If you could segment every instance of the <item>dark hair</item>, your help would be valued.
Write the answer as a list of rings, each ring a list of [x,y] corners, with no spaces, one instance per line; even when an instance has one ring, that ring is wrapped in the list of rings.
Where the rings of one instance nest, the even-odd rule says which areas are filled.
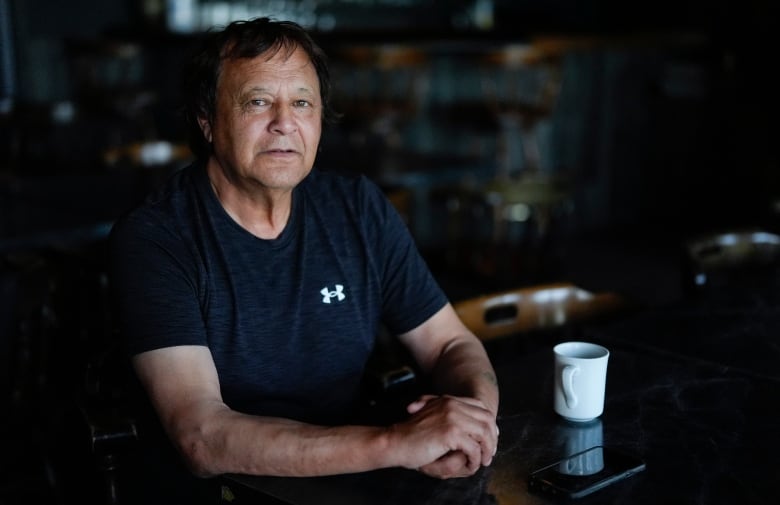
[[[211,146],[206,140],[198,123],[199,117],[214,121],[216,105],[216,88],[223,61],[236,58],[253,58],[270,51],[275,52],[281,50],[291,52],[297,48],[304,50],[315,68],[319,81],[324,121],[332,121],[337,117],[330,104],[330,76],[325,53],[313,40],[306,30],[294,22],[273,20],[269,18],[257,18],[252,20],[232,22],[222,30],[206,33],[199,51],[184,69],[182,86],[184,103],[184,114],[187,125],[190,148],[198,158],[208,157],[211,152]]]

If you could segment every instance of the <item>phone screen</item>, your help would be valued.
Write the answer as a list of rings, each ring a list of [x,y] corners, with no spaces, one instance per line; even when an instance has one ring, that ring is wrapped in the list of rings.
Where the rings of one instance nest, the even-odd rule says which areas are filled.
[[[533,472],[529,475],[529,490],[570,498],[577,498],[587,495],[612,483],[626,478],[645,469],[645,464],[639,457],[610,447],[597,446],[584,451],[567,457]]]

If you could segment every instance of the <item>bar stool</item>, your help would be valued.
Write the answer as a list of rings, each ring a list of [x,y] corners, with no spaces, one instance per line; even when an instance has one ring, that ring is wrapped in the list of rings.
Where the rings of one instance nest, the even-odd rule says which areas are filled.
[[[470,272],[501,290],[516,285],[543,282],[558,266],[560,236],[565,235],[574,206],[569,181],[564,178],[530,174],[510,180],[492,180],[481,184],[463,185],[441,189],[431,196],[444,202],[447,214],[446,241],[446,260],[450,268]]]
[[[562,69],[563,53],[559,48],[533,41],[529,44],[508,45],[488,52],[480,56],[477,65],[481,78],[481,85],[485,103],[500,126],[499,140],[498,179],[507,179],[520,172],[537,173],[541,170],[542,158],[539,135],[539,128],[542,123],[550,120],[562,86]],[[523,158],[518,162],[512,151],[514,145],[520,145]]]
[[[546,169],[540,133],[543,124],[550,123],[563,85],[563,62],[568,51],[580,48],[576,40],[538,38],[525,43],[507,44],[469,55],[467,64],[473,67],[481,90],[480,103],[497,125],[497,153],[495,159],[495,173],[489,178],[460,184],[441,189],[434,198],[446,201],[448,217],[448,260],[453,268],[472,270],[479,276],[494,282],[497,289],[524,283],[543,282],[556,267],[552,232],[564,223],[573,206],[569,184],[565,177]]]
[[[384,147],[395,149],[402,147],[402,129],[420,110],[427,92],[428,78],[427,66],[428,56],[423,49],[411,46],[386,44],[371,46],[351,46],[332,50],[333,72],[340,84],[333,102],[344,115],[344,123],[350,126],[351,141],[364,142],[365,131],[380,138]]]

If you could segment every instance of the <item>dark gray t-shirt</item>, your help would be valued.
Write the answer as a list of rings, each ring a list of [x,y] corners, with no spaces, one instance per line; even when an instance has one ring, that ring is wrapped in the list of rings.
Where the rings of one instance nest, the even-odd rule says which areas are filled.
[[[250,234],[229,217],[213,193],[203,164],[195,164],[177,173],[162,189],[116,224],[112,233],[112,280],[117,299],[125,349],[131,354],[176,345],[208,345],[216,365],[225,402],[233,409],[251,414],[288,417],[311,422],[339,423],[351,415],[365,365],[381,323],[393,334],[410,330],[428,319],[448,302],[419,254],[404,223],[376,185],[364,177],[350,177],[314,171],[294,190],[292,212],[286,227],[278,238],[264,241]]]

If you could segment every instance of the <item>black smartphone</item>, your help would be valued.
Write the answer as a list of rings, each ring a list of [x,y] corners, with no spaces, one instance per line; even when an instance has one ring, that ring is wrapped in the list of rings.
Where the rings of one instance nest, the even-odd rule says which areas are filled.
[[[580,498],[644,470],[646,466],[641,458],[633,454],[610,447],[596,446],[562,459],[532,472],[529,476],[528,486],[529,490],[553,496],[570,499]]]

